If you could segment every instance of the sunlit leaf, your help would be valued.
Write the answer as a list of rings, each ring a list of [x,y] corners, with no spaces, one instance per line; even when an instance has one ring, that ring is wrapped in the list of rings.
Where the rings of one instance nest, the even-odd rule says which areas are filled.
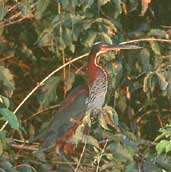
[[[164,152],[165,152],[166,148],[169,143],[169,141],[167,140],[161,140],[156,146],[157,154],[159,155]]]
[[[168,145],[166,147],[166,151],[165,149],[166,153],[171,152],[171,140],[170,140]]]
[[[156,55],[161,55],[159,44],[157,42],[151,41],[150,44],[152,49]]]
[[[11,127],[15,129],[19,129],[19,123],[17,118],[15,114],[8,109],[6,108],[0,108],[0,113],[3,117],[4,119],[8,121]]]
[[[98,0],[98,5],[100,6],[104,5],[110,1],[111,0]]]
[[[98,118],[100,126],[104,129],[109,130],[109,126],[108,128],[106,121],[104,117],[103,112],[101,112]]]
[[[104,129],[109,129],[107,126],[107,125],[111,127],[116,128],[118,127],[118,117],[117,113],[113,108],[109,106],[105,106],[102,111],[102,113],[100,113],[99,118],[100,116],[99,121],[101,125]]]

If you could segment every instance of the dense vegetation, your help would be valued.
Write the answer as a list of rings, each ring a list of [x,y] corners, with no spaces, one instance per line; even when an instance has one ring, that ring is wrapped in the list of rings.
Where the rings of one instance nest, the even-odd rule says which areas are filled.
[[[42,171],[73,171],[138,172],[171,172],[171,107],[171,16],[171,3],[167,0],[160,1],[140,0],[55,0],[25,0],[21,1],[3,0],[0,3],[0,112],[1,116],[0,125],[0,171],[12,172],[17,171],[21,172]],[[66,155],[66,160],[56,155],[54,148],[46,152],[41,151],[41,142],[28,142],[34,137],[46,130],[49,122],[65,97],[68,91],[80,84],[87,83],[87,55],[93,43],[98,41],[109,43],[122,44],[130,43],[144,47],[140,50],[109,53],[102,56],[100,62],[108,72],[109,78],[109,88],[105,107],[95,116],[87,114],[71,141],[77,144],[77,151],[71,155]],[[90,127],[88,134],[81,131],[87,123]],[[76,59],[73,63],[69,63],[60,70],[55,69],[72,60]],[[48,75],[55,70],[54,76]],[[76,58],[82,56],[78,61]]]

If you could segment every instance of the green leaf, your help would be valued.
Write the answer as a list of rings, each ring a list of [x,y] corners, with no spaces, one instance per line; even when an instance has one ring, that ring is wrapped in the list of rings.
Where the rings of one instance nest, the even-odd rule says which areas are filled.
[[[3,169],[3,171],[1,170],[2,172],[6,171],[4,172],[14,172],[15,171],[13,166],[11,162],[8,160],[5,159],[1,160],[1,169]]]
[[[40,20],[42,18],[43,14],[47,8],[50,2],[50,0],[45,0],[41,1],[43,0],[38,0],[36,4],[36,11],[35,15],[38,20]]]
[[[72,31],[70,29],[66,28],[65,28],[63,32],[63,37],[64,41],[67,46],[71,46],[73,40],[72,39]]]
[[[167,90],[167,94],[169,101],[169,102],[171,106],[171,80],[169,80]]]
[[[13,112],[6,108],[0,108],[0,113],[6,121],[8,121],[11,127],[15,129],[19,129],[19,124],[18,120],[16,116]]]
[[[157,83],[156,76],[154,72],[149,72],[144,79],[143,88],[144,92],[153,92],[154,88],[155,88]]]
[[[156,146],[157,154],[159,155],[164,152],[165,152],[166,148],[169,143],[169,141],[167,140],[161,140]]]
[[[0,105],[2,102],[3,106],[4,104],[6,108],[9,108],[10,104],[10,102],[8,98],[1,95],[0,96]]]
[[[6,7],[5,7],[1,5],[0,8],[0,20],[3,20],[7,13],[8,12]]]
[[[109,126],[108,128],[106,121],[104,117],[103,113],[102,111],[98,117],[99,123],[102,128],[106,130],[109,130]]]
[[[165,90],[167,89],[168,83],[165,78],[161,73],[156,72],[156,73],[158,77],[160,88],[160,89],[164,91]]]
[[[144,71],[148,71],[150,67],[150,54],[148,49],[147,48],[143,48],[140,52],[140,62],[142,66],[142,70]]]
[[[119,17],[118,16],[122,13],[122,4],[121,0],[114,0],[114,8],[113,12],[114,10],[114,15],[113,16],[115,19]]]
[[[166,147],[166,151],[165,149],[166,153],[171,152],[171,139]]]
[[[118,120],[118,115],[116,111],[116,110],[109,106],[105,106],[104,108],[108,115],[109,115],[110,121],[109,120],[108,125],[117,127],[119,123]]]
[[[0,131],[0,139],[2,140],[6,140],[6,135],[5,131]]]
[[[74,71],[67,71],[67,76],[65,81],[66,91],[69,91],[72,87],[75,80],[75,75]]]
[[[150,44],[153,51],[156,55],[161,55],[160,47],[158,43],[159,42],[151,41]]]
[[[108,126],[112,127],[113,128],[117,128],[118,126],[118,117],[117,113],[113,108],[109,106],[105,106],[102,110],[102,113],[101,111],[98,118],[99,120],[99,124],[100,122],[101,127],[107,130],[110,130]]]
[[[99,144],[96,138],[92,136],[88,135],[83,135],[82,139],[81,140],[82,143],[85,143],[96,147],[100,149]]]
[[[0,66],[0,81],[2,81],[4,86],[6,87],[7,91],[9,97],[12,96],[13,92],[15,88],[14,79],[13,81],[13,76],[9,70],[10,69],[5,68],[4,66]]]
[[[55,77],[51,77],[48,81],[46,81],[42,88],[42,93],[40,97],[39,96],[40,108],[42,108],[49,106],[52,103],[56,101],[58,97],[57,96],[57,86],[60,80],[60,77],[58,76],[53,76]]]

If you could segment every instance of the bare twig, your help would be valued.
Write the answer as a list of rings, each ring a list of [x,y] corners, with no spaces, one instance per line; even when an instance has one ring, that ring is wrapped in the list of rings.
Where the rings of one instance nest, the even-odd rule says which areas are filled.
[[[0,58],[0,63],[4,62],[5,61],[15,57],[13,53],[12,55],[7,56],[1,59]]]
[[[9,22],[4,24],[6,26],[8,26],[21,22],[26,19],[32,19],[34,17],[31,15],[29,16],[25,16],[17,20]]]
[[[109,140],[107,139],[104,146],[102,150],[99,158],[97,162],[96,172],[100,171],[99,170],[100,162],[101,160],[107,145]]]
[[[38,147],[30,146],[28,146],[24,144],[10,144],[11,147],[18,149],[25,150],[34,151],[38,151]]]
[[[167,25],[169,26],[165,25],[160,26],[165,29],[171,29],[171,26]]]
[[[58,104],[56,105],[55,105],[42,109],[41,109],[37,112],[33,114],[29,117],[26,119],[22,121],[25,122],[38,115],[41,113],[54,109],[58,107],[60,107],[60,105]]]
[[[85,143],[80,156],[79,160],[75,169],[74,172],[77,172],[79,167],[81,163],[81,161],[82,159],[86,148],[87,142]]]
[[[171,43],[171,40],[169,39],[165,39],[151,38],[141,38],[143,39],[139,39],[131,40],[120,43],[122,45],[126,44],[139,42],[143,42],[148,41],[146,42],[150,41],[154,41],[161,42]]]
[[[81,163],[81,161],[83,157],[87,144],[87,138],[86,140],[82,150],[79,160],[75,169],[74,172],[77,172],[79,167]],[[88,136],[90,132],[90,126],[88,130]]]
[[[140,116],[138,117],[136,121],[137,125],[139,125],[142,119],[146,116],[152,114],[153,115],[155,113],[160,113],[160,111],[165,112],[163,113],[169,112],[167,113],[171,113],[171,110],[167,109],[163,109],[159,111],[158,109],[153,109],[151,110],[150,110],[146,112]]]

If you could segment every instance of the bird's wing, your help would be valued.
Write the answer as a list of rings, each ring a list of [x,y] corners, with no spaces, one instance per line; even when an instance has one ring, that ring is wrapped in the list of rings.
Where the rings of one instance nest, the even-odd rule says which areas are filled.
[[[71,117],[72,118],[78,120],[80,120],[83,116],[86,110],[86,106],[85,102],[88,96],[88,91],[87,87],[77,87],[77,88],[73,90],[73,92],[69,95],[67,97],[63,104],[62,103],[61,107],[56,113],[47,131],[44,136],[44,143],[45,147],[49,147],[52,143],[55,144],[58,139],[64,135],[66,131],[74,125],[74,124],[70,122]]]

